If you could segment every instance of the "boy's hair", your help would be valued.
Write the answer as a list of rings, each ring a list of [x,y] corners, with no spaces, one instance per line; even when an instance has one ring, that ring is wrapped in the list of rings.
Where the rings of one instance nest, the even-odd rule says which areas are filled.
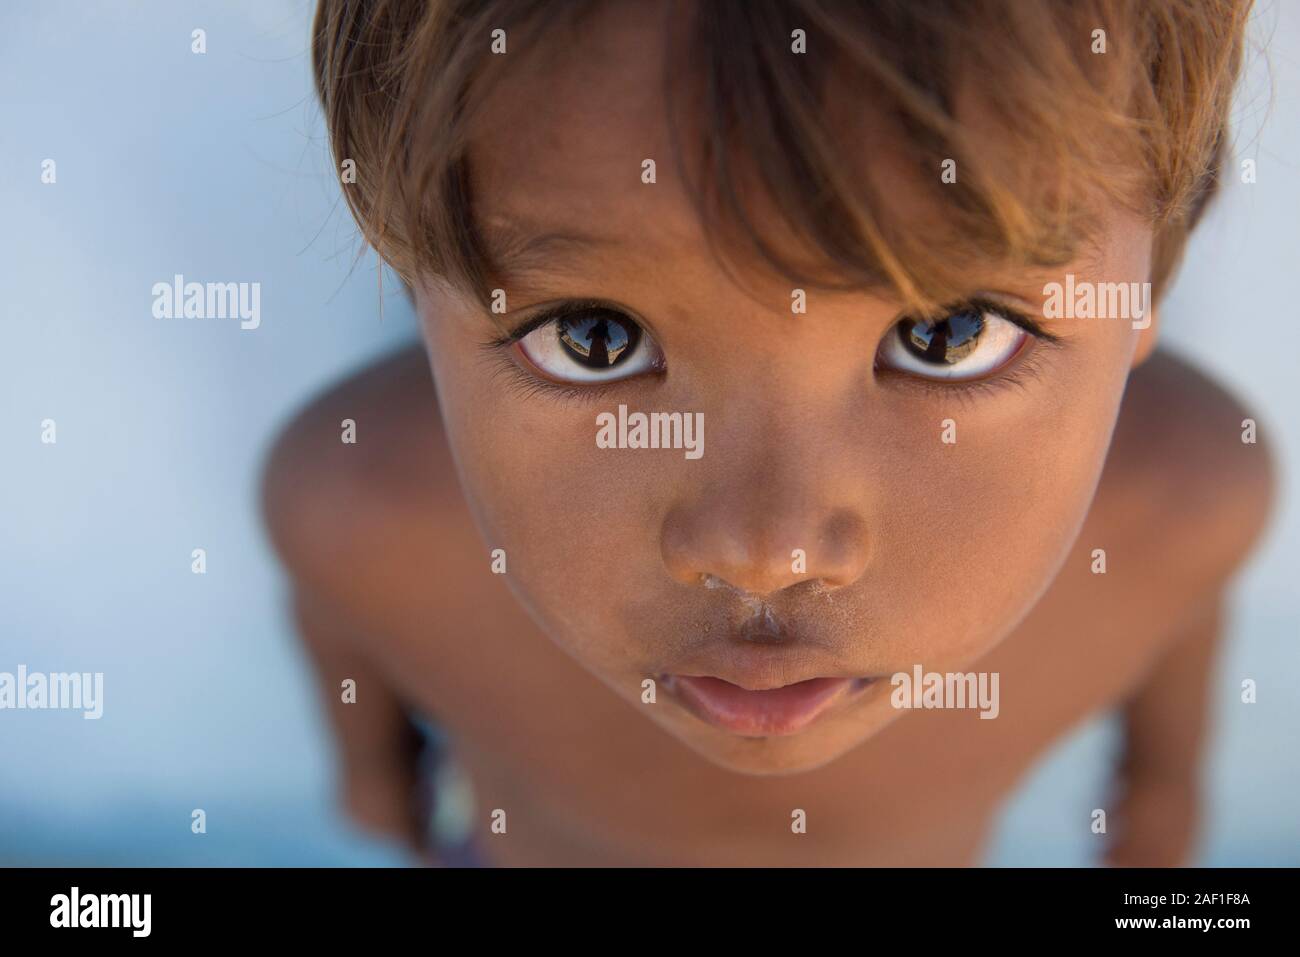
[[[887,283],[908,302],[929,309],[968,292],[988,264],[1054,266],[1068,262],[1096,231],[1098,198],[1106,197],[1141,215],[1155,230],[1151,280],[1156,299],[1166,289],[1193,227],[1216,188],[1227,153],[1227,114],[1241,61],[1248,0],[879,0],[710,0],[669,11],[664,84],[678,167],[709,234],[804,286],[844,289]],[[599,3],[586,0],[320,0],[314,27],[312,63],[336,162],[354,159],[358,176],[344,193],[367,238],[408,284],[421,275],[437,277],[486,302],[497,271],[476,218],[468,149],[475,120],[496,81],[525,57],[546,56]],[[845,132],[858,94],[890,135],[867,143]],[[793,260],[758,228],[755,201],[777,216],[783,234],[814,255]],[[891,197],[902,189],[917,193],[939,213],[923,222],[891,213]],[[881,143],[903,164],[874,172],[857,158],[880,150]],[[495,30],[506,30],[507,54],[491,52]],[[642,157],[628,158],[634,178]]]

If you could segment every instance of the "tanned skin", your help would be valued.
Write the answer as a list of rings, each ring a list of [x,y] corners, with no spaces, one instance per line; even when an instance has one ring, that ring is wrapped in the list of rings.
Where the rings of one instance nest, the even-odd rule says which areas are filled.
[[[313,402],[280,437],[265,474],[266,521],[293,583],[301,627],[339,740],[346,805],[361,824],[419,846],[410,710],[444,725],[475,789],[482,852],[501,865],[945,865],[978,863],[991,820],[1024,771],[1070,728],[1102,710],[1122,709],[1126,731],[1103,848],[1110,863],[1170,866],[1188,861],[1198,812],[1198,769],[1213,688],[1236,680],[1214,668],[1228,584],[1265,525],[1274,486],[1266,445],[1241,442],[1246,410],[1204,375],[1156,345],[1161,323],[1063,320],[1049,325],[1060,342],[1033,341],[1017,378],[972,391],[881,374],[872,364],[901,307],[883,291],[811,294],[807,315],[791,315],[789,283],[756,270],[742,289],[716,259],[687,195],[663,162],[653,187],[638,182],[641,156],[670,155],[651,25],[627,6],[595,18],[591,53],[523,70],[503,82],[471,151],[481,216],[490,233],[585,235],[586,242],[551,243],[529,271],[505,276],[509,314],[492,316],[475,297],[427,277],[414,290],[424,341],[361,371]],[[531,386],[518,350],[487,344],[542,305],[572,298],[612,300],[640,320],[663,352],[666,368],[582,395]],[[654,704],[642,703],[643,681],[669,674],[738,675],[766,686],[820,676],[873,676],[876,681],[795,735],[745,737],[701,721],[661,686]],[[1072,271],[1080,282],[1142,282],[1149,277],[1152,231],[1115,206],[1094,249],[1057,271],[990,270],[982,289],[1041,310],[1044,283]],[[705,413],[706,454],[690,461],[678,450],[597,449],[595,416],[618,408]],[[998,672],[999,717],[983,721],[974,710],[900,711],[890,703],[890,674],[925,670]],[[735,637],[755,599],[767,603],[795,638],[762,647]],[[357,443],[339,442],[342,419],[357,421]],[[340,682],[357,681],[356,704],[340,703]],[[488,814],[508,814],[507,834],[491,834]],[[506,575],[491,572],[493,548],[509,556]],[[807,834],[791,833],[793,809],[807,812]],[[945,418],[956,422],[956,444],[939,440]],[[791,568],[794,548],[807,551],[806,570]],[[883,149],[874,175],[893,176]]]

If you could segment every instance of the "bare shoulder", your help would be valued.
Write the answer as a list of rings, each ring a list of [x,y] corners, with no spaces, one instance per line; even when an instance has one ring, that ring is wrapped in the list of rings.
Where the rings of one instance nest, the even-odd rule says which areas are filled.
[[[1275,494],[1275,466],[1266,433],[1241,401],[1185,359],[1158,350],[1130,376],[1094,509],[1109,528],[1119,529],[1147,565],[1148,579],[1158,577],[1184,595],[1222,586],[1249,554],[1267,525]]]
[[[267,458],[261,482],[263,518],[275,548],[296,583],[366,621],[400,612],[404,595],[427,593],[439,576],[429,573],[447,547],[456,548],[474,535],[442,429],[433,383],[423,349],[415,345],[372,363],[309,401],[280,432]]]

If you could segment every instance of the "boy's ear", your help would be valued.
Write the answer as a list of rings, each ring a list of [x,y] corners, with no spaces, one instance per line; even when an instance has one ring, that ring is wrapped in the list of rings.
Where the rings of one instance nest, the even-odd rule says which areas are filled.
[[[1139,330],[1137,345],[1132,358],[1131,368],[1136,370],[1150,355],[1158,342],[1158,332],[1160,321],[1160,308],[1152,306],[1149,315],[1149,323],[1146,327]]]

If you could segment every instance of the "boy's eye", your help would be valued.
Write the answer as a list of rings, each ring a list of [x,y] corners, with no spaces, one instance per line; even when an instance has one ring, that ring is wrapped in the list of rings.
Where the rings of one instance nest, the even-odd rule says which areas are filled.
[[[607,382],[630,377],[659,368],[662,364],[662,352],[650,336],[632,319],[612,309],[597,308],[582,310],[545,321],[518,340],[517,347],[524,357],[546,377],[567,382]]]
[[[1017,356],[1032,335],[988,306],[966,306],[937,321],[903,319],[889,331],[882,342],[878,358],[879,364],[891,369],[925,378],[959,381],[981,378],[999,370]]]

